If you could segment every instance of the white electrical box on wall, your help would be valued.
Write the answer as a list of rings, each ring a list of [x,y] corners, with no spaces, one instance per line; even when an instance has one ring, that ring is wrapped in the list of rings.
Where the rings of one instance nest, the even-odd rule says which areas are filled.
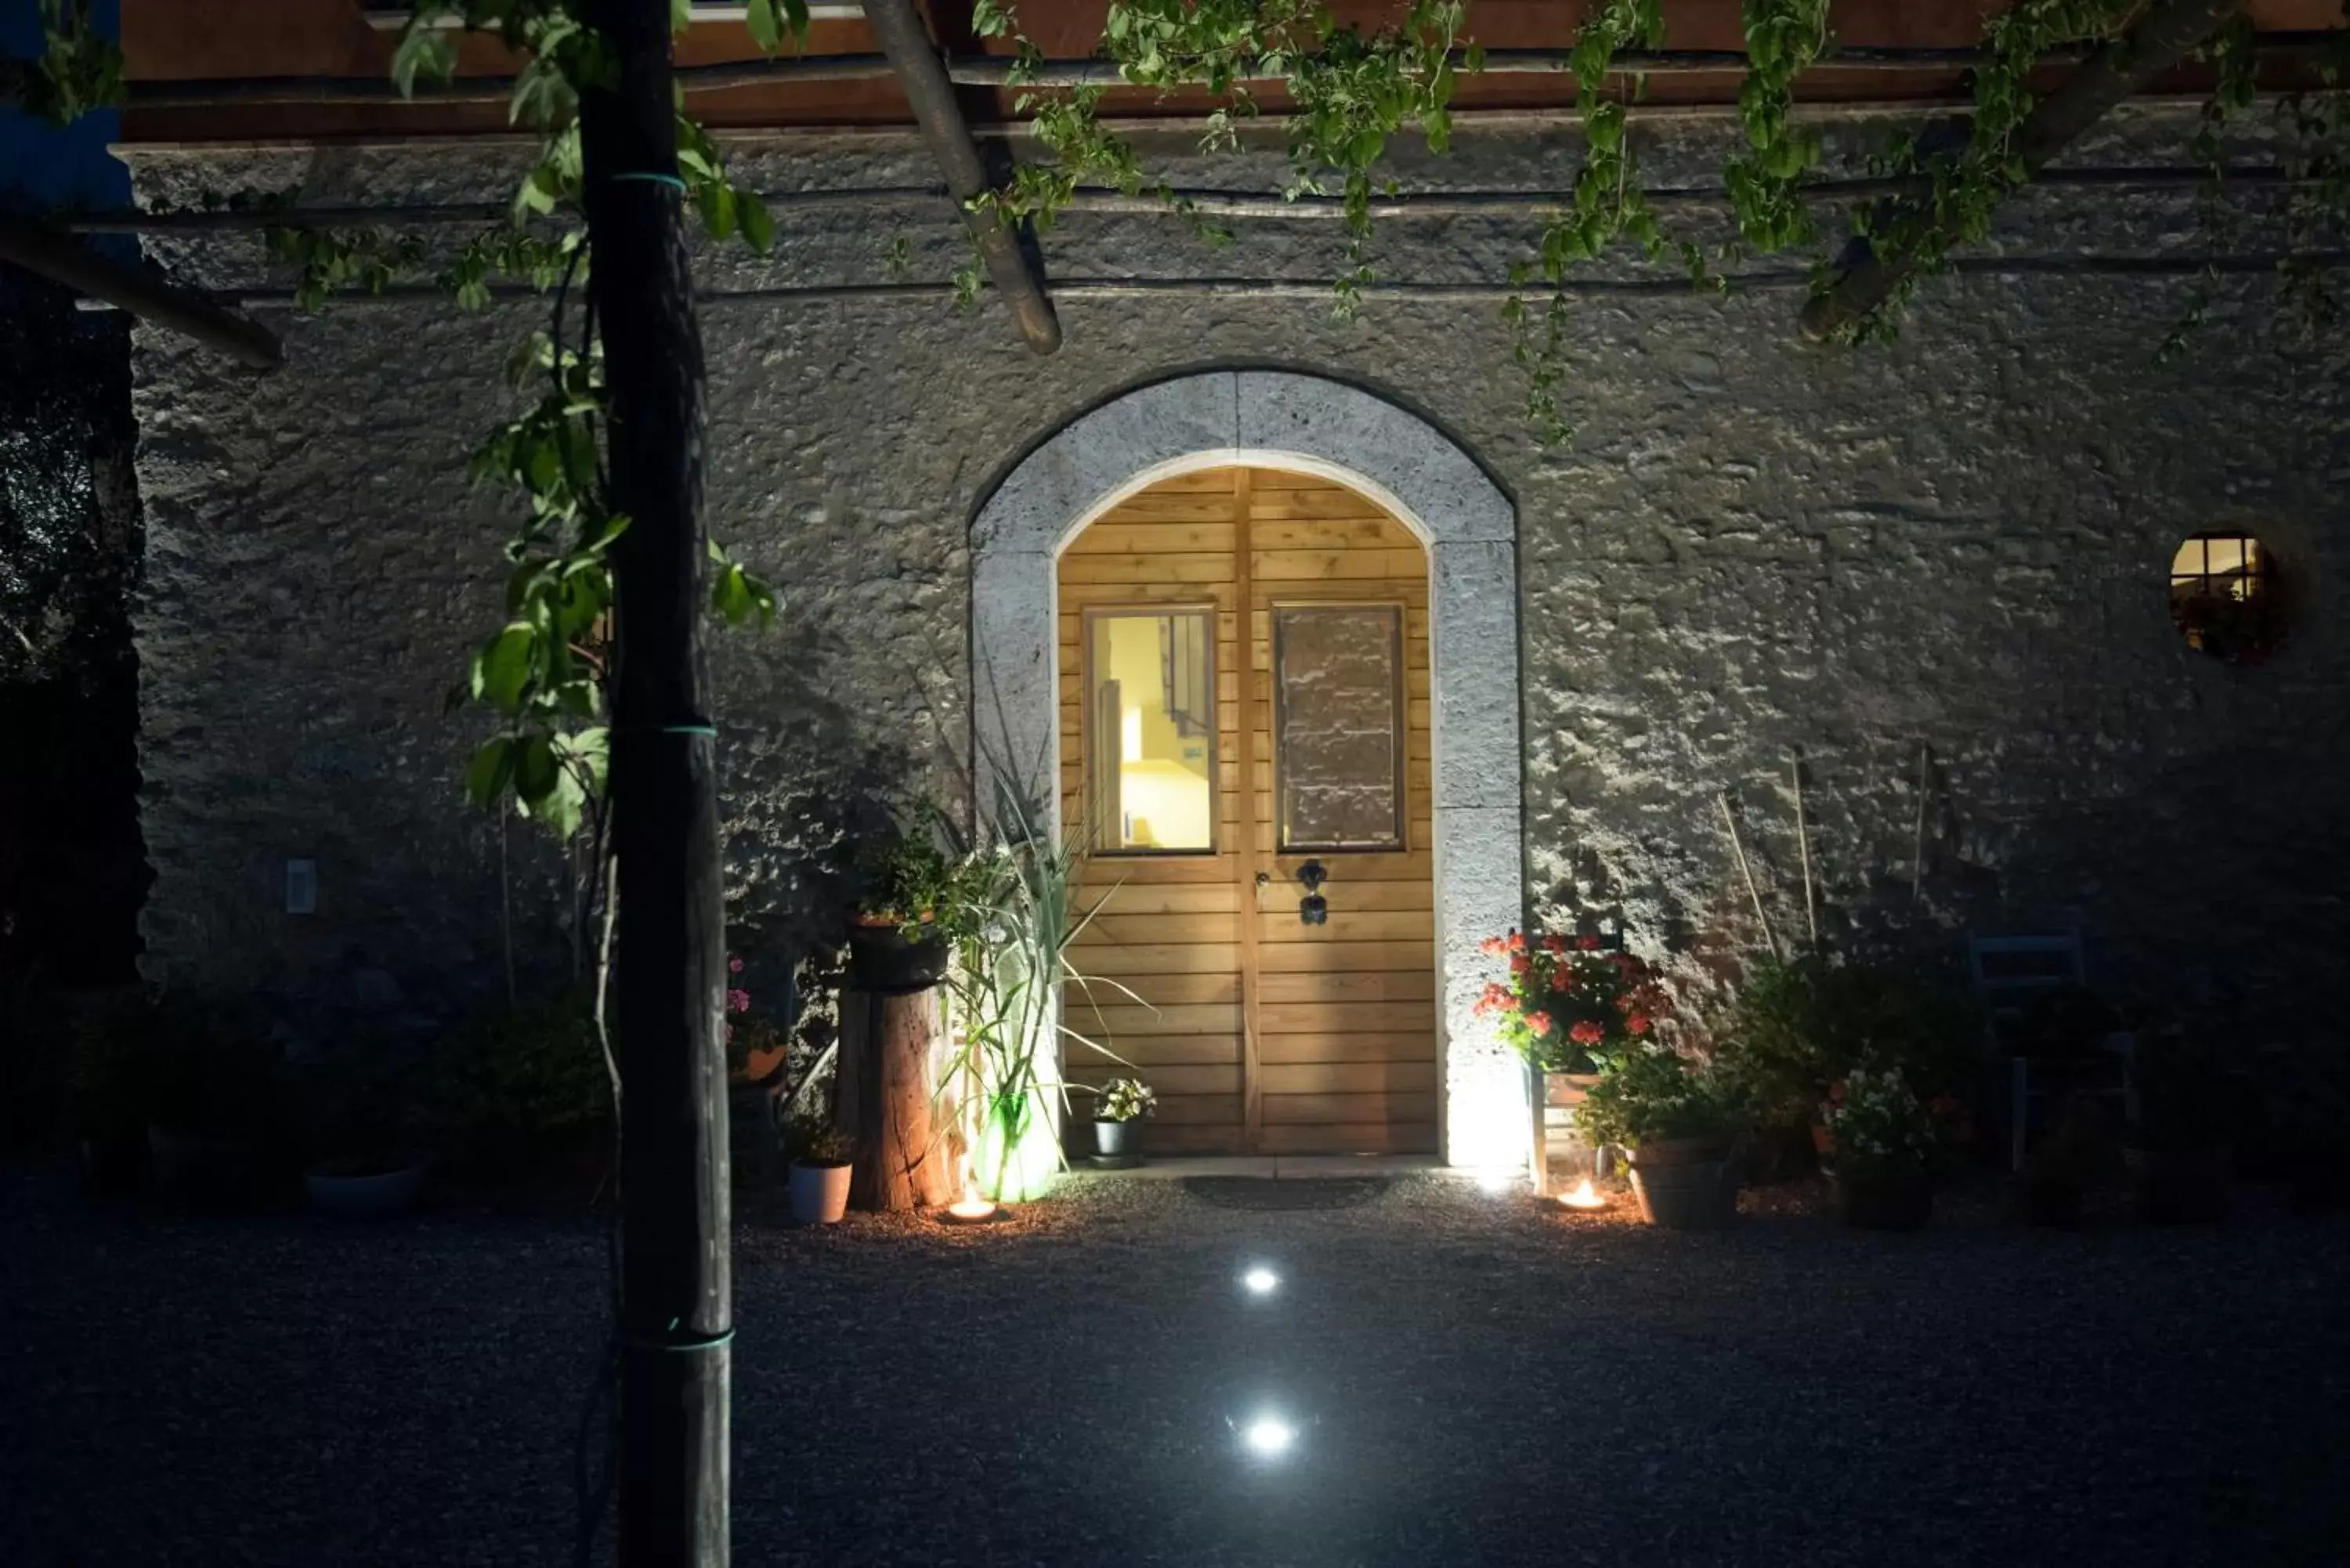
[[[311,915],[317,912],[317,867],[315,859],[297,858],[286,861],[285,878],[285,910],[291,915]]]

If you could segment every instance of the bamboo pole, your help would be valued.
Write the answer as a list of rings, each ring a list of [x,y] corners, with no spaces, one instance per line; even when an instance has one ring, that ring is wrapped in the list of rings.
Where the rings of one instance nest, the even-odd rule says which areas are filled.
[[[1814,881],[1809,846],[1801,774],[1802,759],[1800,750],[1791,759],[1791,776],[1793,780],[1795,817],[1809,941],[1815,951],[1819,940]]]
[[[1783,955],[1762,899],[1731,805],[1728,794],[1724,791],[1718,794],[1718,800],[1737,863],[1748,888],[1757,919],[1774,961],[1783,960]]]
[[[1923,857],[1930,746],[1921,741],[1918,755],[1918,772],[1913,839],[1913,905],[1922,901]]]

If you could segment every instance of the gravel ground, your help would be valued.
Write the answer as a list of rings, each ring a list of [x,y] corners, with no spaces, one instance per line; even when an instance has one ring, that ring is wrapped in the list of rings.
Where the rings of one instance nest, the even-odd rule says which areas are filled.
[[[2350,1224],[2281,1214],[2249,1196],[2230,1226],[2166,1231],[2113,1224],[2066,1233],[2013,1231],[1962,1200],[1917,1235],[1854,1233],[1816,1215],[1804,1193],[1767,1197],[1726,1234],[1677,1235],[1419,1177],[1338,1211],[1254,1212],[1204,1203],[1173,1184],[1101,1179],[983,1231],[879,1219],[805,1233],[751,1214],[737,1239],[735,1561],[746,1564],[1945,1563],[2343,1563],[2350,1523]],[[0,1172],[0,1564],[515,1565],[570,1561],[573,1433],[600,1326],[601,1241],[594,1220],[441,1210],[389,1225],[329,1227],[297,1215],[195,1216],[84,1200],[50,1172]],[[1297,1426],[1295,1448],[1277,1463],[1247,1459],[1229,1425],[1264,1411]],[[1284,1276],[1271,1298],[1249,1299],[1234,1276],[1258,1261]]]

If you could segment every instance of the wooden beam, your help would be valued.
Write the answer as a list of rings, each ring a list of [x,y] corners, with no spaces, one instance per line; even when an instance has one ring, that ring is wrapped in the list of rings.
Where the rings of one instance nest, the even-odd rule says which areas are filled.
[[[467,76],[442,82],[419,81],[405,99],[383,76],[255,77],[133,81],[127,85],[126,107],[136,109],[189,109],[231,104],[242,107],[299,106],[351,102],[431,105],[507,102],[515,85],[513,76]],[[712,62],[675,67],[675,79],[690,92],[710,92],[767,85],[887,79],[897,73],[888,55],[857,54],[789,55],[769,59]],[[1963,71],[1981,66],[1986,56],[1975,47],[1832,47],[1805,72]],[[1737,49],[1621,50],[1611,59],[1611,77],[1744,72],[1748,57]],[[1063,58],[1042,62],[1030,80],[1040,87],[1128,86],[1114,61]],[[1572,57],[1565,47],[1487,50],[1479,75],[1563,75]],[[1007,56],[962,55],[939,57],[948,80],[960,86],[1009,87],[1016,61]],[[2288,56],[2325,48],[2338,39],[2338,30],[2261,32],[2254,43],[2263,56]],[[2077,64],[2092,56],[2085,47],[2060,46],[2041,57],[2042,65]],[[1467,72],[1465,50],[1454,56],[1455,69]],[[1243,78],[1260,86],[1272,78]]]
[[[118,263],[81,244],[68,234],[47,225],[0,218],[0,259],[80,293],[112,305],[227,354],[251,368],[265,371],[277,369],[285,359],[279,338],[266,327],[193,290],[139,268]]]
[[[727,1066],[722,1028],[727,981],[715,738],[705,688],[704,374],[678,171],[669,0],[588,0],[584,17],[609,44],[610,80],[581,93],[582,192],[592,266],[588,286],[605,357],[609,507],[630,520],[611,549],[619,648],[612,681],[609,781],[618,907],[616,990],[621,1114],[616,1559],[623,1568],[725,1568],[729,1556],[732,1296]]]
[[[2029,180],[2129,96],[2177,65],[2242,9],[2246,0],[2154,0],[2127,35],[2105,44],[2059,86],[2040,99],[2015,133],[2013,149]],[[1869,254],[1856,265],[1842,271],[1826,291],[1807,302],[1799,319],[1804,337],[1823,342],[1852,327],[1884,305],[1919,265],[1924,237],[1888,254]],[[1956,220],[1945,219],[1928,230],[1926,234],[1947,244],[1960,237]]]
[[[1009,305],[1029,348],[1039,355],[1051,355],[1060,345],[1062,333],[1038,267],[1021,244],[1019,233],[999,210],[972,210],[967,203],[993,188],[941,57],[909,0],[868,0],[866,21],[883,47],[907,97],[920,131],[945,177],[951,195],[964,208],[965,219],[990,276]]]

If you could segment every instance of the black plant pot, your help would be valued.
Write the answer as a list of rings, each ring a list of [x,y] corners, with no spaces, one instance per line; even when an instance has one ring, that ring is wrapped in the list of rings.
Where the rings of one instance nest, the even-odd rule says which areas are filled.
[[[949,945],[941,935],[910,940],[899,927],[858,925],[850,929],[849,988],[876,994],[910,994],[938,984],[949,963]]]
[[[148,1137],[155,1184],[166,1195],[203,1205],[247,1202],[259,1195],[265,1180],[258,1137],[245,1133],[188,1131],[150,1126]]]
[[[2027,1224],[2055,1227],[2071,1226],[2078,1221],[2083,1194],[2083,1185],[2079,1180],[2063,1178],[2020,1175],[2013,1179],[2010,1193],[2011,1217]]]
[[[91,1195],[100,1197],[125,1196],[144,1190],[149,1186],[151,1168],[148,1138],[143,1126],[85,1136],[79,1145],[83,1187]]]
[[[2201,1148],[2162,1148],[2126,1146],[2124,1152],[2134,1207],[2139,1219],[2153,1223],[2186,1223],[2215,1221],[2226,1218],[2230,1200],[2230,1165],[2229,1150],[2223,1146]]]
[[[1859,1228],[1885,1230],[1910,1230],[1923,1227],[1931,1218],[1934,1183],[1923,1169],[1853,1172],[1831,1170],[1830,1179],[1836,1215],[1844,1223]]]

